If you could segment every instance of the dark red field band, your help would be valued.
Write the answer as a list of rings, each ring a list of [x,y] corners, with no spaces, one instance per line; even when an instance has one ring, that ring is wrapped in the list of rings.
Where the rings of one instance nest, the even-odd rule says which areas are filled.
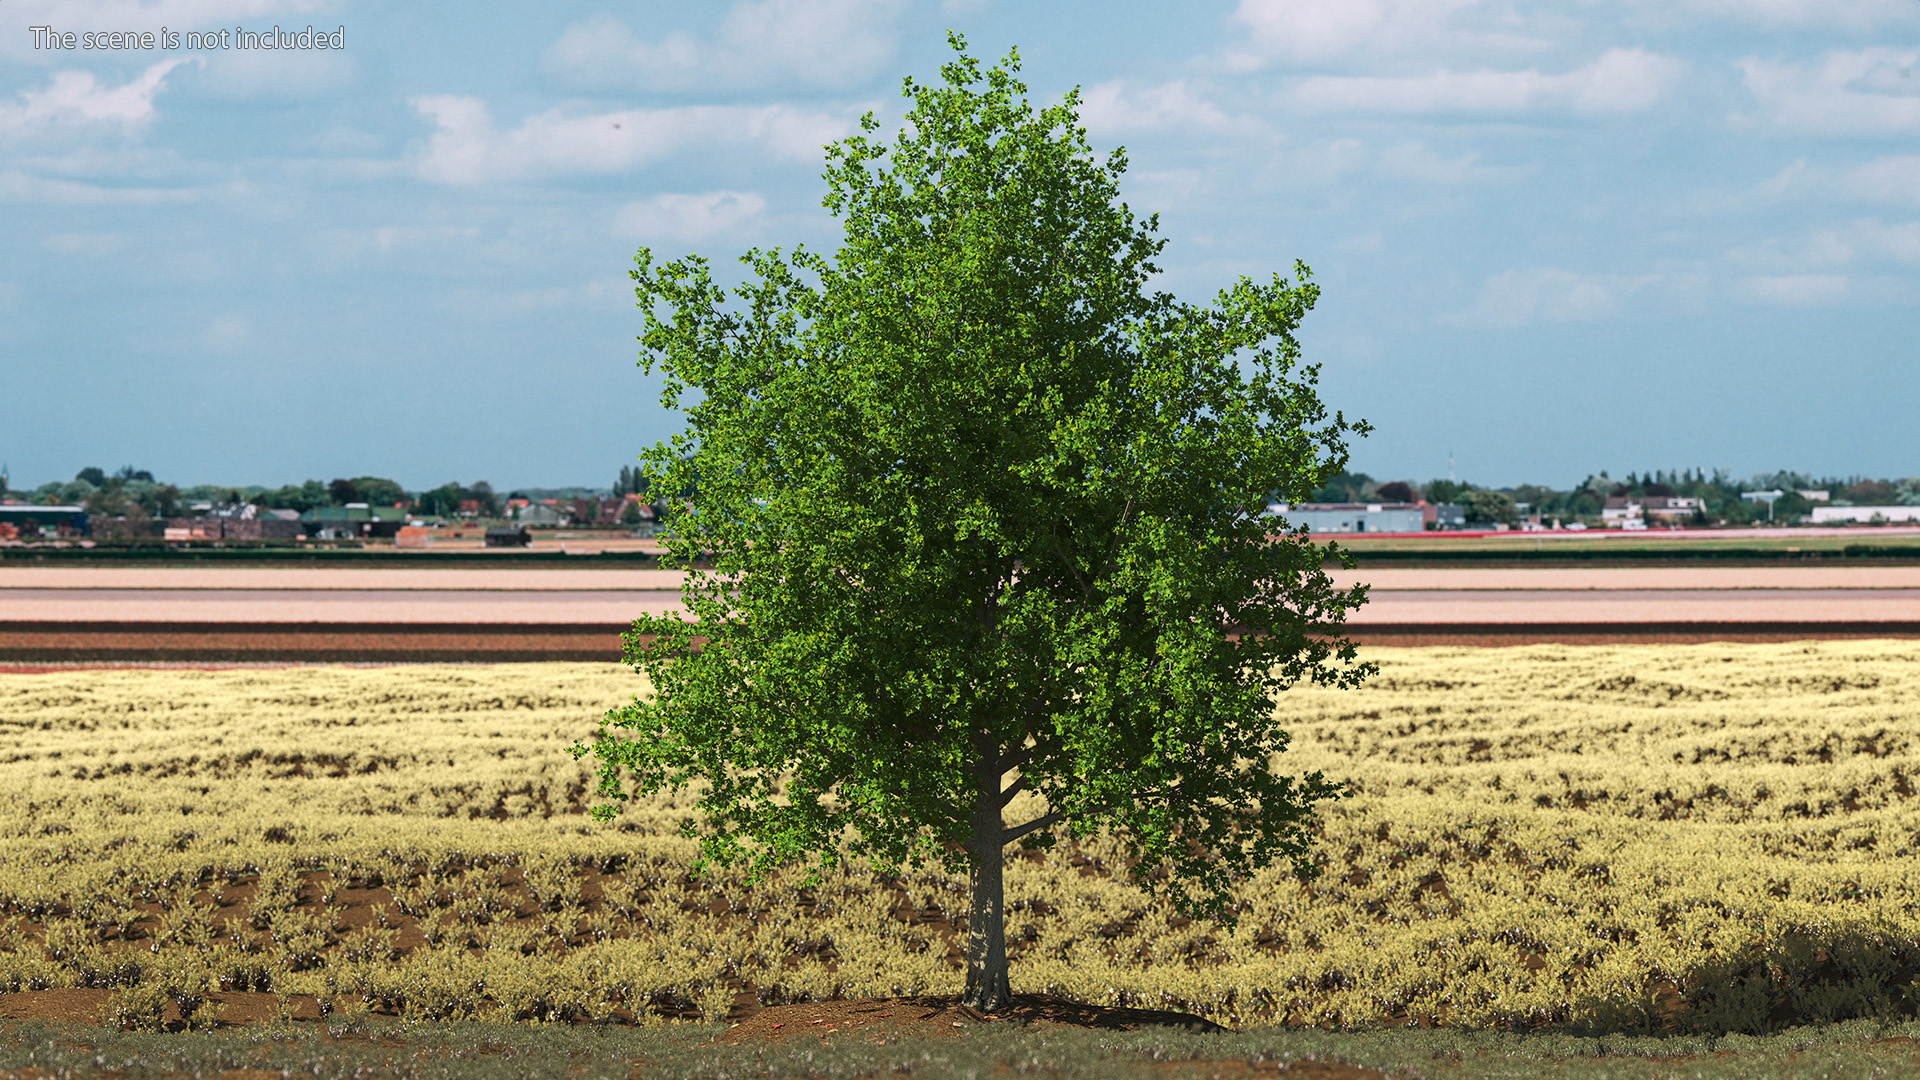
[[[620,661],[626,624],[420,623],[154,623],[48,622],[0,622],[0,664],[94,662],[431,662]],[[1347,634],[1359,644],[1379,646],[1681,643],[1920,638],[1920,622],[1856,621],[1849,622],[1483,623],[1363,624],[1347,626]]]

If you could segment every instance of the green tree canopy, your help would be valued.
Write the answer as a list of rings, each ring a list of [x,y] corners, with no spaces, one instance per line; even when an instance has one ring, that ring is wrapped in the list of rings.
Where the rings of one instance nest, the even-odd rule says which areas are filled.
[[[344,482],[348,487],[353,497],[341,502],[365,502],[374,506],[391,506],[407,502],[408,498],[402,486],[390,479],[363,475]],[[344,483],[335,480],[334,484]]]
[[[1136,855],[1131,880],[1195,914],[1221,915],[1236,876],[1279,861],[1307,874],[1312,808],[1345,790],[1318,774],[1286,776],[1277,694],[1297,681],[1352,686],[1368,673],[1339,628],[1366,588],[1336,589],[1305,533],[1270,538],[1256,513],[1271,492],[1298,502],[1345,466],[1347,437],[1366,428],[1323,408],[1293,332],[1318,295],[1307,273],[1235,282],[1202,308],[1147,289],[1163,241],[1117,199],[1123,154],[1096,159],[1077,120],[1078,94],[1036,112],[1016,78],[1017,55],[984,72],[959,38],[938,86],[908,81],[905,129],[889,144],[869,114],[859,133],[828,147],[825,205],[845,226],[838,253],[750,251],[751,282],[724,291],[698,255],[660,264],[643,247],[633,273],[644,318],[641,366],[662,369],[669,408],[697,389],[684,432],[644,455],[654,491],[688,492],[668,550],[683,563],[705,554],[714,569],[688,575],[682,613],[640,618],[628,638],[628,658],[651,679],[651,694],[610,713],[595,742],[605,819],[635,790],[695,789],[703,860],[744,861],[755,869],[860,856],[886,868],[933,862],[970,873],[967,1002],[989,1010],[1009,1000],[1002,887],[1003,851],[1111,829]]]
[[[1512,523],[1517,520],[1518,514],[1514,499],[1504,492],[1480,489],[1466,492],[1459,497],[1463,507],[1466,520],[1470,523]]]
[[[263,493],[262,497],[269,508],[291,509],[303,512],[330,504],[329,486],[310,478],[301,485],[287,485],[273,491]]]

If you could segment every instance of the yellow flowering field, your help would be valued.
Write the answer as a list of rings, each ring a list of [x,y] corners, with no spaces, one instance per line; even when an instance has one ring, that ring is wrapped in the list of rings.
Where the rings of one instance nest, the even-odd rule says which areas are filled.
[[[1234,927],[1186,922],[1110,875],[1117,848],[1104,842],[1014,862],[1007,876],[1014,986],[1097,1002],[1184,1008],[1230,1022],[1364,1027],[1411,1024],[1616,1031],[1758,1031],[1858,1016],[1912,1016],[1920,1004],[1919,819],[1920,643],[1883,641],[1751,645],[1378,649],[1379,677],[1360,692],[1296,690],[1280,706],[1295,739],[1281,766],[1350,780],[1356,793],[1323,814],[1322,875],[1308,885],[1276,872],[1244,882]],[[271,993],[284,1010],[380,1010],[421,1017],[602,1018],[720,1017],[748,1002],[956,991],[963,980],[949,911],[964,910],[964,882],[931,872],[887,880],[855,867],[803,889],[793,880],[688,879],[679,804],[659,797],[603,827],[585,819],[589,775],[565,750],[642,683],[618,665],[530,665],[65,672],[0,676],[0,992],[76,986],[112,987],[125,1010],[234,992]]]

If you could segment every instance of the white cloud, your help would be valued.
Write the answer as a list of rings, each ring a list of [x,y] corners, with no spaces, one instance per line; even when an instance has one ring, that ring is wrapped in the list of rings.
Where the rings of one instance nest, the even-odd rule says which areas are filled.
[[[1375,0],[1291,3],[1280,0],[1241,0],[1231,20],[1249,32],[1252,44],[1261,54],[1302,61],[1346,54],[1370,42],[1376,42],[1388,17],[1386,5]],[[1418,6],[1409,5],[1416,14],[1431,14],[1433,9],[1422,12]]]
[[[1888,224],[1875,219],[1864,219],[1814,233],[1806,242],[1807,258],[1800,264],[1843,265],[1875,261],[1890,261],[1904,263],[1920,263],[1920,222]]]
[[[250,321],[245,316],[229,314],[215,317],[201,336],[202,344],[211,349],[225,351],[237,348],[247,343],[252,338],[252,329]]]
[[[1611,113],[1640,111],[1656,103],[1677,84],[1685,68],[1680,60],[1635,49],[1614,49],[1586,66],[1558,76],[1534,70],[1506,71],[1438,72],[1430,75],[1403,77],[1367,76],[1312,76],[1296,84],[1290,96],[1296,106],[1313,111],[1359,111],[1419,114],[1441,112],[1516,113],[1542,109],[1568,109],[1583,113]]]
[[[1881,156],[1850,167],[1840,168],[1810,163],[1804,159],[1797,160],[1747,193],[1729,200],[1728,205],[1736,207],[1818,196],[1839,196],[1867,202],[1920,205],[1920,155],[1906,154]]]
[[[1910,19],[1913,13],[1913,5],[1907,0],[1686,0],[1680,7],[1695,13],[1772,26],[1794,26],[1819,25],[1859,29]],[[1671,8],[1674,0],[1651,0],[1650,6]]]
[[[604,16],[570,26],[546,53],[547,68],[568,80],[598,86],[636,86],[653,90],[742,89],[787,84],[835,88],[857,87],[893,60],[898,47],[895,26],[905,0],[745,0],[734,5],[716,34],[705,40],[677,32],[656,40],[641,40],[618,20]]]
[[[1361,140],[1349,136],[1300,147],[1285,158],[1289,174],[1295,177],[1321,183],[1337,180],[1360,170],[1368,162],[1369,154],[1367,147]]]
[[[1783,63],[1753,59],[1742,61],[1745,87],[1754,98],[1767,122],[1790,131],[1824,135],[1893,134],[1920,132],[1920,78],[1914,71],[1920,64],[1920,50],[1877,47],[1853,51],[1831,51],[1812,63]]]
[[[1510,328],[1539,322],[1562,322],[1585,321],[1615,313],[1622,299],[1660,279],[1650,276],[1589,275],[1553,268],[1529,268],[1504,271],[1488,279],[1471,309],[1442,319],[1449,323]]]
[[[1920,263],[1920,221],[1893,225],[1883,225],[1878,222],[1872,222],[1866,242],[1878,253],[1902,262]]]
[[[1147,131],[1206,132],[1236,134],[1252,134],[1262,126],[1253,118],[1228,114],[1183,80],[1175,80],[1153,87],[1130,87],[1122,81],[1102,83],[1085,90],[1079,118],[1090,131],[1114,135]]]
[[[1211,191],[1211,175],[1200,169],[1189,167],[1129,173],[1126,188],[1128,200],[1138,206],[1151,209],[1186,204]]]
[[[68,232],[49,235],[42,241],[48,250],[61,254],[76,255],[106,255],[115,253],[124,247],[127,239],[124,234],[108,232]]]
[[[446,294],[445,299],[449,309],[481,318],[494,319],[510,318],[543,312],[606,309],[616,305],[630,305],[632,301],[631,285],[624,281],[590,280],[571,285],[541,286],[516,290],[456,289]]]
[[[38,177],[16,170],[0,172],[0,201],[78,205],[147,205],[190,202],[198,196],[193,190],[143,187],[112,188],[69,180]]]
[[[1827,274],[1798,274],[1794,275],[1761,275],[1744,278],[1739,283],[1741,290],[1752,299],[1765,303],[1783,306],[1813,306],[1833,303],[1843,298],[1847,291],[1848,279],[1845,275]]]
[[[383,252],[402,248],[436,244],[443,241],[473,239],[479,235],[479,228],[472,226],[441,226],[431,227],[412,225],[377,226],[370,234],[371,246]]]
[[[214,53],[207,58],[205,78],[198,83],[213,93],[229,98],[298,100],[319,97],[345,88],[353,82],[355,66],[349,53],[306,51],[277,52],[249,51]]]
[[[1368,231],[1347,237],[1334,245],[1334,250],[1340,253],[1358,255],[1370,255],[1379,253],[1384,247],[1384,237],[1379,231]]]
[[[1223,60],[1230,70],[1253,70],[1276,60],[1298,64],[1405,55],[1431,57],[1438,55],[1527,55],[1544,51],[1563,28],[1560,17],[1541,11],[1523,13],[1506,4],[1484,0],[1241,0],[1230,21],[1247,36]]]
[[[647,244],[691,242],[724,235],[736,235],[762,215],[767,201],[757,193],[724,190],[697,194],[662,194],[651,199],[627,204],[615,215],[615,230],[621,234]]]
[[[1451,184],[1494,182],[1516,178],[1532,172],[1533,168],[1525,166],[1493,166],[1479,164],[1479,154],[1470,153],[1450,158],[1444,157],[1423,142],[1409,141],[1388,148],[1380,154],[1380,169],[1388,174],[1430,183]]]
[[[511,131],[496,131],[484,103],[476,98],[446,95],[413,99],[414,107],[438,126],[417,163],[419,176],[430,181],[464,185],[572,174],[609,174],[637,169],[694,146],[747,145],[793,161],[819,160],[821,146],[850,132],[850,122],[823,112],[787,106],[693,106],[572,116],[557,109],[528,118]]]
[[[155,114],[153,99],[163,87],[168,72],[189,60],[175,57],[153,64],[138,76],[117,87],[103,86],[91,71],[67,70],[54,73],[43,89],[24,91],[14,103],[0,103],[0,137],[19,137],[60,129],[117,128],[128,134],[145,126]]]
[[[1875,159],[1849,169],[1840,178],[1840,188],[1855,197],[1878,201],[1920,204],[1920,155],[1892,155]]]
[[[50,0],[35,4],[34,20],[49,22],[64,28],[70,24],[76,29],[144,29],[144,22],[158,20],[170,26],[201,26],[240,18],[267,17],[324,10],[335,5],[324,0]]]
[[[1745,269],[1763,271],[1803,271],[1810,268],[1843,268],[1871,262],[1920,263],[1920,222],[1886,224],[1878,219],[1863,219],[1816,230],[1791,243],[1772,241],[1733,249],[1727,253],[1729,262]]]

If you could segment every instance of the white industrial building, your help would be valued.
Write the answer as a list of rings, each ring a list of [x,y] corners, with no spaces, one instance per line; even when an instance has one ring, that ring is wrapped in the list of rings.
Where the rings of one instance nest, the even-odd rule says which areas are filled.
[[[1903,522],[1920,524],[1920,506],[1900,505],[1876,505],[1872,506],[1828,506],[1811,508],[1810,524],[1885,523]]]
[[[1282,518],[1289,527],[1305,527],[1312,533],[1416,533],[1425,530],[1424,508],[1415,504],[1296,504],[1275,503],[1268,507],[1266,516]]]

